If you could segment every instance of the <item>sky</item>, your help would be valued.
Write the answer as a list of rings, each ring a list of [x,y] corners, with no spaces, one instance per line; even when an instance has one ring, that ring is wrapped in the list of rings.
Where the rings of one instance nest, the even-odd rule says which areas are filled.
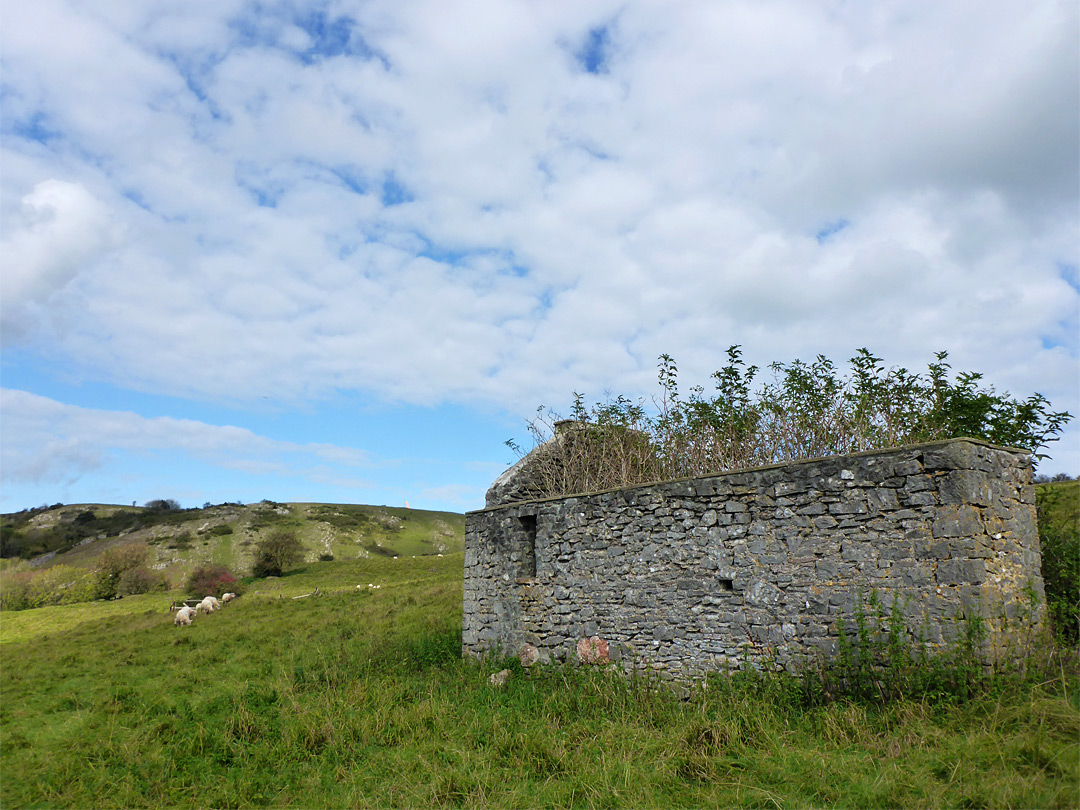
[[[1018,398],[1041,392],[1056,409],[1080,414],[1080,38],[1076,2],[1052,0],[790,0],[547,0],[0,0],[0,511],[63,503],[311,501],[380,504],[460,512],[483,507],[485,490],[516,456],[505,440],[529,446],[526,422],[541,405],[566,413],[573,395],[653,397],[659,354],[675,357],[683,386],[706,385],[733,343],[758,366],[824,355],[841,364],[865,346],[891,366],[924,371],[936,352]],[[1038,471],[1080,474],[1080,429],[1074,419]]]

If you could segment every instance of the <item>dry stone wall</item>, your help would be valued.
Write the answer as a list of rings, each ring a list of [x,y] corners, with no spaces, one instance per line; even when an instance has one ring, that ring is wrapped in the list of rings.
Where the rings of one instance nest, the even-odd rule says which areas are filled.
[[[679,678],[692,678],[709,671],[761,666],[766,661],[792,668],[815,656],[836,654],[841,627],[854,628],[858,606],[867,604],[872,593],[889,610],[896,603],[913,635],[934,648],[954,642],[976,616],[988,631],[981,649],[986,657],[1015,654],[1018,639],[1041,627],[1044,600],[1029,454],[972,440],[948,441],[633,487],[573,497],[497,504],[467,515],[463,647],[466,655],[523,654],[529,659],[609,660]]]

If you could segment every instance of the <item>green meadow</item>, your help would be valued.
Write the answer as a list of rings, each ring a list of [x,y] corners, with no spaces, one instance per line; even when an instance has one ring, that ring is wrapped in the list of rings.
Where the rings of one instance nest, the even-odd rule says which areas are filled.
[[[795,807],[1080,807],[1080,692],[1075,672],[1053,657],[1029,678],[994,677],[963,698],[943,693],[878,702],[852,699],[809,700],[797,680],[770,676],[710,680],[705,687],[679,693],[650,679],[566,666],[525,671],[514,661],[467,662],[460,658],[463,555],[438,555],[309,563],[282,578],[250,581],[240,600],[186,628],[173,627],[168,603],[179,593],[132,596],[121,600],[0,613],[0,806],[7,807]],[[514,673],[504,688],[490,685],[489,676],[506,665]]]

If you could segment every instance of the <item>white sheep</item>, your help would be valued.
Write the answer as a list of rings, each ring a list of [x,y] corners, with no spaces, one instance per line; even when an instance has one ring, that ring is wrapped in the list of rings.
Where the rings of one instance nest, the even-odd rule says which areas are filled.
[[[212,614],[218,606],[217,601],[213,596],[207,596],[198,604],[197,610],[202,610],[208,614]]]
[[[234,592],[230,592],[224,594],[221,600],[221,602],[226,604],[230,602],[238,596]]]
[[[185,605],[178,610],[174,619],[174,624],[177,626],[186,626],[191,624],[196,614],[196,611],[186,605]]]

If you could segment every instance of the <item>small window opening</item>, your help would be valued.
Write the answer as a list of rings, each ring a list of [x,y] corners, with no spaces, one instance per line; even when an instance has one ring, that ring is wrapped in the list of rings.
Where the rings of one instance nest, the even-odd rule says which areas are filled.
[[[718,589],[721,591],[733,591],[733,579],[720,579],[719,582]]]
[[[536,575],[536,548],[537,526],[537,515],[519,515],[519,519],[524,537],[521,544],[522,559],[520,576],[533,579]]]

